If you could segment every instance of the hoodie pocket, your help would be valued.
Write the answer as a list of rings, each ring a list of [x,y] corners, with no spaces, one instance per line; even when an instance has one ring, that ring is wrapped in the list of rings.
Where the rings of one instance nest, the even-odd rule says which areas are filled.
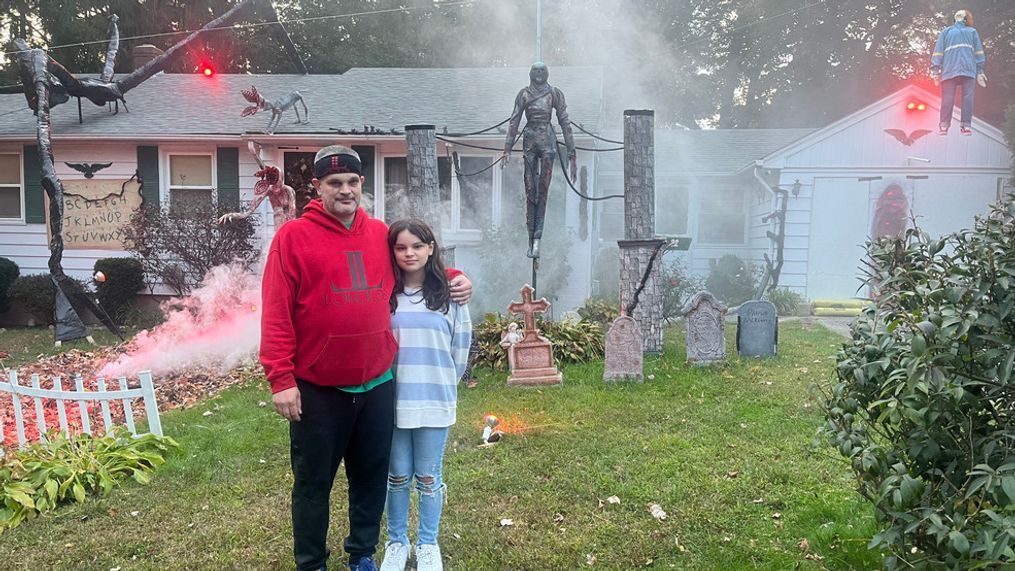
[[[353,335],[330,335],[320,352],[307,368],[311,380],[321,385],[334,386],[349,386],[361,384],[384,373],[393,363],[397,345],[389,329],[372,333]]]

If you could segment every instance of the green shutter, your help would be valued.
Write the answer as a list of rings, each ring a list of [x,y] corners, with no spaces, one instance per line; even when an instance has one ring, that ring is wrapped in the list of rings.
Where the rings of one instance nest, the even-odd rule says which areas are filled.
[[[157,146],[137,146],[137,171],[143,182],[142,195],[143,205],[147,207],[159,208],[160,203],[159,151]]]
[[[218,201],[219,207],[232,211],[239,210],[240,199],[239,176],[239,149],[235,147],[217,147],[217,171]]]
[[[25,202],[25,219],[27,223],[45,223],[45,201],[44,196],[45,192],[41,184],[41,163],[37,145],[24,145],[23,150],[23,159]]]

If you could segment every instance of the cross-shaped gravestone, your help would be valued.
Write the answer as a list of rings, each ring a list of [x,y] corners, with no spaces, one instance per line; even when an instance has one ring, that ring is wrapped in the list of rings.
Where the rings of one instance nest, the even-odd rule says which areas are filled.
[[[509,312],[513,315],[522,314],[524,319],[524,341],[529,341],[538,338],[538,333],[535,323],[535,314],[547,311],[550,305],[548,301],[544,298],[534,301],[533,300],[534,289],[526,283],[521,290],[522,302],[512,302],[508,307]]]

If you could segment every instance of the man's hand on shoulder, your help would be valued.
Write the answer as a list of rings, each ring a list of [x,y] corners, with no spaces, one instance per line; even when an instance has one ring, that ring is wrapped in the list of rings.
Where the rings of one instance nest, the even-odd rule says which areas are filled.
[[[467,305],[471,299],[473,289],[473,285],[466,275],[462,274],[452,279],[449,283],[450,287],[452,300],[461,305]]]
[[[272,398],[276,411],[290,422],[299,422],[301,419],[301,395],[298,387],[292,387],[273,394]]]

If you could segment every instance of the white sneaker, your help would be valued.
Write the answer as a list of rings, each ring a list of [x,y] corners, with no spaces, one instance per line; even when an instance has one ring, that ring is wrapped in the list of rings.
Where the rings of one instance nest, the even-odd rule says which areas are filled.
[[[441,554],[439,547],[435,544],[431,545],[419,545],[416,549],[416,553],[417,571],[443,571],[443,566]]]
[[[384,558],[379,571],[404,571],[406,567],[410,552],[410,547],[399,542],[390,543],[385,547]]]

